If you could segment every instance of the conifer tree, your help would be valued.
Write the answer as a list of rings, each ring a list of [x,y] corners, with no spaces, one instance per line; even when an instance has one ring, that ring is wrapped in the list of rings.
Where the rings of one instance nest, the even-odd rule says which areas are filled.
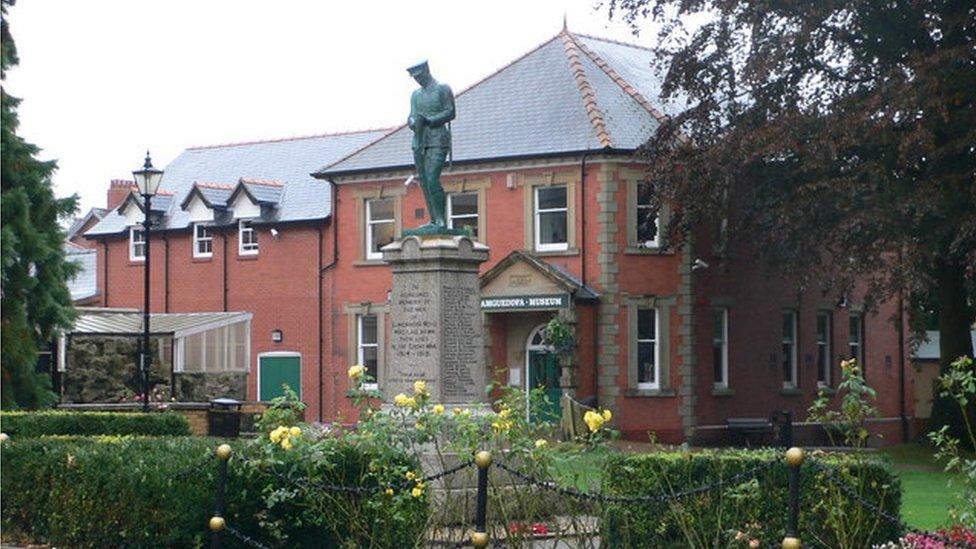
[[[66,282],[78,267],[66,261],[63,246],[65,234],[58,221],[76,211],[76,196],[58,200],[54,195],[51,178],[57,163],[36,159],[40,149],[17,135],[18,120],[16,110],[19,100],[8,95],[5,88],[0,88],[2,99],[2,117],[0,129],[0,182],[2,193],[0,200],[0,249],[2,305],[2,325],[0,329],[0,364],[2,368],[2,408],[23,408],[43,406],[53,401],[48,372],[35,371],[39,348],[53,340],[57,330],[69,326],[73,315],[72,301]],[[5,81],[7,69],[18,63],[16,48],[8,28],[7,9],[15,0],[1,0],[0,9],[2,42],[0,46],[0,79]]]

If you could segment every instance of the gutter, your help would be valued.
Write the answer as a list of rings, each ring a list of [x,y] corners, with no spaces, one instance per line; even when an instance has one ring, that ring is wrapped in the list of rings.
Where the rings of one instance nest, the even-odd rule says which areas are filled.
[[[633,149],[619,149],[611,147],[600,149],[585,149],[544,153],[532,153],[517,155],[475,158],[474,159],[454,160],[453,165],[460,166],[471,164],[490,162],[500,162],[516,160],[553,158],[560,157],[595,154],[593,153],[616,155],[632,155],[637,151]],[[358,175],[386,171],[407,170],[414,169],[414,164],[403,164],[405,165],[376,166],[345,170],[330,171],[326,169],[310,174],[316,179],[327,179],[342,176]]]

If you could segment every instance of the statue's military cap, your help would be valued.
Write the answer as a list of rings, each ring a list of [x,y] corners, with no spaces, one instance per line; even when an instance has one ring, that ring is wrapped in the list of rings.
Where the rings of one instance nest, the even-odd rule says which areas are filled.
[[[425,72],[429,72],[428,60],[423,60],[418,63],[407,68],[407,71],[412,77]]]

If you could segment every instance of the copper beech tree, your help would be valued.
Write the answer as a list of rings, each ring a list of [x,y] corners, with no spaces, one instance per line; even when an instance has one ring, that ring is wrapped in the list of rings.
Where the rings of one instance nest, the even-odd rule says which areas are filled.
[[[802,2],[691,0],[607,0],[610,17],[622,18],[637,32],[653,34],[665,97],[676,106],[641,150],[655,183],[656,200],[675,208],[666,235],[678,246],[715,219],[727,219],[729,238],[746,241],[771,265],[794,275],[807,287],[818,285],[836,295],[854,293],[871,304],[903,293],[911,306],[930,302],[938,317],[941,356],[945,363],[963,355],[974,356],[969,332],[976,315],[976,152],[976,4],[970,1],[863,0]]]

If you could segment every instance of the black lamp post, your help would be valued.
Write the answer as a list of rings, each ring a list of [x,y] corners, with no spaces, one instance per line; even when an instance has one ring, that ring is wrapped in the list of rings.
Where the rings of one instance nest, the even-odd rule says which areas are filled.
[[[153,167],[148,150],[143,169],[132,172],[138,189],[144,200],[144,219],[143,223],[144,233],[144,290],[143,331],[141,361],[141,371],[143,406],[143,411],[149,412],[149,377],[151,365],[150,326],[150,243],[151,219],[151,199],[157,192],[164,171]]]

